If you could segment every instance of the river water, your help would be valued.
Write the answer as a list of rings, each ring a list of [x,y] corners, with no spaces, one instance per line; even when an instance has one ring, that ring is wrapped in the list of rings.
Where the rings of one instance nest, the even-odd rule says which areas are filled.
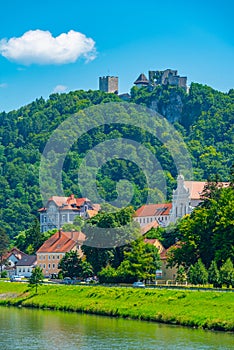
[[[46,350],[67,349],[71,350],[76,349],[86,350],[95,349],[99,350],[113,349],[130,350],[134,349],[145,350],[157,349],[180,350],[184,349],[188,350],[196,349],[205,350],[209,349],[222,350],[234,349],[234,335],[229,333],[214,332],[146,322],[113,318],[91,315],[33,309],[0,307],[0,350],[31,350],[35,349]]]

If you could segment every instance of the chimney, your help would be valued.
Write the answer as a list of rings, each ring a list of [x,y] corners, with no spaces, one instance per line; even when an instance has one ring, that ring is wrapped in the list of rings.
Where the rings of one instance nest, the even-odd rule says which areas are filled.
[[[59,232],[59,240],[61,238],[62,230],[62,228],[60,228],[58,232]]]

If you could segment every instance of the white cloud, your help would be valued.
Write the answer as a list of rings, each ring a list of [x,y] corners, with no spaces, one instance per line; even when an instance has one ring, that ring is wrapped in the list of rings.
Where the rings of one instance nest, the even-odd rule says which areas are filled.
[[[53,89],[53,93],[61,93],[66,91],[67,90],[67,86],[62,85],[58,85]]]
[[[92,60],[96,57],[95,41],[91,38],[88,38],[82,33],[71,30],[67,33],[63,33],[56,37],[53,37],[49,31],[35,30],[30,30],[18,38],[14,37],[9,39],[10,40],[4,39],[0,40],[0,54],[8,59],[25,65],[34,64],[39,64],[43,65],[48,64],[65,64],[75,62],[80,57],[84,57],[87,61]]]
[[[5,83],[0,83],[0,88],[6,88],[7,86],[7,84]]]

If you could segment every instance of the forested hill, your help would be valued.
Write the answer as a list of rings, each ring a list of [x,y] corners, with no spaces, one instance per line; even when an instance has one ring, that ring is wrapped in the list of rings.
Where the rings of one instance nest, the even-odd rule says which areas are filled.
[[[0,213],[1,225],[13,239],[20,231],[30,227],[38,209],[42,206],[39,188],[39,167],[41,154],[52,132],[67,118],[80,110],[90,106],[112,101],[121,102],[118,96],[97,91],[85,91],[81,90],[63,94],[53,94],[46,102],[42,97],[18,110],[0,114],[0,161],[1,165],[0,180]],[[157,110],[169,120],[182,134],[190,150],[194,168],[194,179],[201,180],[217,173],[221,176],[222,180],[228,180],[231,165],[234,163],[233,141],[234,109],[234,90],[230,90],[228,94],[218,92],[209,87],[198,84],[192,84],[188,95],[182,89],[174,87],[156,87],[153,91],[149,91],[145,88],[140,89],[132,88],[132,102],[148,106]],[[155,189],[147,189],[144,175],[135,164],[122,160],[113,160],[103,167],[97,178],[99,193],[108,200],[114,199],[117,194],[116,189],[116,182],[123,177],[131,180],[134,184],[134,195],[132,204],[136,207],[143,203],[147,191]],[[71,150],[65,161],[63,169],[63,185],[67,195],[71,193],[80,195],[77,180],[77,168],[85,152],[101,141],[115,137],[128,137],[132,133],[128,129],[109,127],[111,128],[101,128],[85,135],[79,141]],[[162,144],[154,141],[150,150],[155,153],[166,176],[170,190],[175,185],[176,171],[170,155],[165,150]],[[150,143],[148,136],[142,133],[138,135],[137,140],[146,145]],[[156,192],[155,200],[161,201],[160,193]]]

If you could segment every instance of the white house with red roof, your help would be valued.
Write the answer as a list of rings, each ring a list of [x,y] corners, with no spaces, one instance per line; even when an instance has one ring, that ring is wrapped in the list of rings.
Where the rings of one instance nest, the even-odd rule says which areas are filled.
[[[38,211],[40,214],[40,224],[41,232],[45,232],[51,229],[56,228],[58,229],[64,225],[68,223],[73,224],[74,220],[77,215],[81,216],[85,218],[85,213],[86,215],[87,210],[94,210],[98,211],[100,208],[100,206],[91,203],[91,201],[87,198],[76,198],[72,193],[69,197],[53,196],[48,200],[46,207],[39,209]]]
[[[169,224],[170,218],[170,212],[172,208],[172,203],[164,203],[162,204],[152,204],[144,205],[138,209],[136,211],[134,219],[136,221],[141,225],[139,226],[145,226],[151,223],[156,221],[159,225],[166,226]]]
[[[160,226],[165,227],[172,222],[176,222],[180,218],[187,214],[190,214],[194,208],[200,204],[203,200],[202,198],[202,194],[206,186],[207,182],[191,181],[185,181],[183,175],[179,174],[177,178],[177,188],[173,192],[172,201],[171,203],[155,204],[150,204],[144,205],[138,209],[137,209],[134,220],[138,222],[141,227],[146,225],[156,220]],[[227,187],[229,183],[227,182],[220,182],[220,187],[222,186]]]
[[[82,252],[81,247],[85,239],[85,235],[81,232],[73,231],[69,232],[65,232],[60,229],[53,235],[47,240],[46,240],[36,253],[37,257],[37,266],[41,267],[45,276],[57,275],[59,271],[58,265],[61,259],[62,259],[66,252],[75,251],[82,257]]]

